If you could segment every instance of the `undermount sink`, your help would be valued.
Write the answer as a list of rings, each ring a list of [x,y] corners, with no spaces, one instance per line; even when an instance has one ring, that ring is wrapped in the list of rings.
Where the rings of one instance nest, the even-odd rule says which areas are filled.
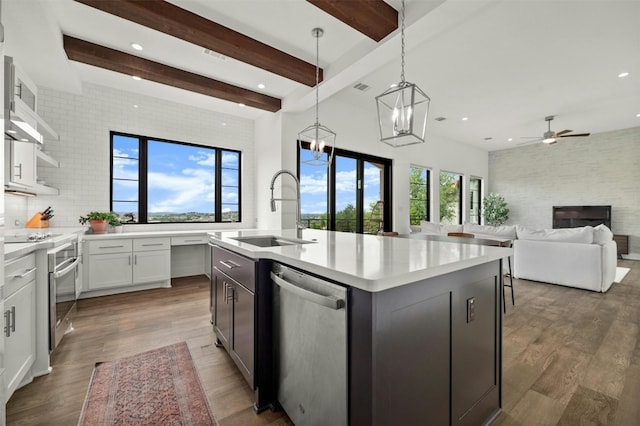
[[[233,237],[229,238],[242,242],[260,247],[272,247],[293,245],[313,243],[315,241],[311,241],[296,239],[292,239],[271,235],[266,235],[262,236]]]

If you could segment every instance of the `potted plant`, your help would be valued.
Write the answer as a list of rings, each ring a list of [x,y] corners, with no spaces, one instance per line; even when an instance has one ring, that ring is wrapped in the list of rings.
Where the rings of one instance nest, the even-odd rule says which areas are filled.
[[[483,216],[487,225],[495,226],[499,226],[505,223],[508,219],[509,209],[504,199],[501,195],[495,193],[491,193],[487,196],[483,198],[482,207]]]
[[[114,213],[114,217],[109,220],[109,224],[112,228],[114,233],[119,233],[123,232],[123,223],[119,217],[115,214]]]
[[[85,216],[80,216],[79,223],[84,224],[89,222],[94,233],[100,234],[102,233],[106,233],[108,224],[112,221],[118,220],[119,221],[117,216],[115,213],[107,212],[100,212],[94,211],[89,213]]]

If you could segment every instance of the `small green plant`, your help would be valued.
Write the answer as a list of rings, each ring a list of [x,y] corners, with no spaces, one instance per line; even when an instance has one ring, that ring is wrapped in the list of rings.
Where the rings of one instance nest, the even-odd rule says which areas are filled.
[[[94,211],[89,213],[85,216],[80,216],[79,221],[83,225],[93,220],[106,220],[110,225],[115,226],[122,224],[121,223],[118,217],[115,213],[109,212],[98,212]]]
[[[493,226],[498,226],[504,224],[508,219],[509,209],[504,199],[500,194],[490,193],[488,196],[484,197],[482,204],[482,212],[486,224]]]

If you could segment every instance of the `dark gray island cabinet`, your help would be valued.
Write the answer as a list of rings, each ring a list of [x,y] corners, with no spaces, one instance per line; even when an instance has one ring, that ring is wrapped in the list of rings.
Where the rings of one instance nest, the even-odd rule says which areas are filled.
[[[247,350],[224,338],[218,326],[216,332],[248,379],[247,365],[252,365],[257,409],[266,408],[288,400],[290,416],[299,426],[316,423],[318,418],[330,418],[345,398],[340,388],[346,388],[346,411],[337,424],[364,425],[489,425],[501,411],[502,327],[502,259],[513,253],[511,249],[454,243],[305,230],[306,244],[264,248],[238,241],[238,237],[258,235],[260,231],[210,233],[211,244],[225,249],[214,248],[214,253],[225,253],[224,259],[214,259],[214,266],[222,260],[227,264],[218,267],[224,274],[213,277],[212,304],[214,319],[250,325],[251,318],[235,319],[226,304],[242,298],[244,293],[234,288],[247,279],[240,279],[241,269],[256,271],[255,304],[235,305],[235,315],[253,313],[254,330],[237,334],[236,338],[252,336],[255,345]],[[319,341],[330,342],[331,326],[313,313],[315,309],[289,304],[295,297],[287,296],[286,302],[298,313],[298,322],[283,314],[282,279],[270,279],[282,264],[304,275],[346,288],[346,301],[335,306],[346,314],[346,355],[329,356],[332,347]],[[326,352],[326,358],[345,364],[347,368],[327,362],[288,363],[289,351],[317,356]],[[304,336],[304,347],[282,350],[283,329],[287,340],[294,335]],[[281,394],[282,377],[296,382],[300,392],[294,392],[296,402],[291,406],[291,392]],[[302,329],[304,322],[316,323],[320,339]],[[324,386],[325,376],[338,379],[339,386]],[[234,260],[229,254],[244,256],[252,266],[245,269],[242,258]],[[343,326],[336,326],[335,339],[345,335]],[[319,393],[334,404],[319,404]]]
[[[499,260],[418,282],[375,293],[352,288],[349,306],[349,420],[351,425],[479,425],[490,423],[500,413],[501,401],[501,268]]]

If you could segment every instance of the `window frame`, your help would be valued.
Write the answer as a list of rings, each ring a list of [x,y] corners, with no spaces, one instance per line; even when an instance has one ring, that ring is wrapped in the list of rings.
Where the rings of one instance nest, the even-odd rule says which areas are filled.
[[[385,158],[375,156],[337,148],[334,148],[332,161],[327,174],[327,230],[336,230],[336,213],[335,209],[336,203],[335,195],[336,173],[336,156],[346,157],[356,160],[356,180],[363,183],[356,190],[356,210],[357,216],[356,229],[355,233],[364,233],[364,163],[369,162],[382,164],[384,167],[384,178],[381,184],[381,189],[384,195],[383,214],[383,230],[387,232],[391,231],[393,226],[392,207],[393,194],[392,187],[392,160]],[[310,149],[310,142],[298,141],[296,174],[299,180],[301,177],[301,149]],[[329,153],[328,148],[325,148],[324,152]]]
[[[431,194],[431,189],[432,169],[428,167],[412,164],[411,164],[409,168],[409,173],[411,177],[411,169],[420,169],[426,172],[425,193],[425,217],[418,220],[431,221],[431,209],[432,205]],[[411,180],[409,183],[409,189],[410,193],[409,198],[409,221],[411,225],[411,204],[413,200],[411,197]]]
[[[480,177],[474,176],[470,176],[469,183],[469,203],[470,201],[469,210],[469,222],[473,223],[471,214],[473,210],[474,200],[473,201],[472,186],[473,188],[472,181],[478,181],[478,186],[477,190],[478,194],[477,219],[477,224],[480,225],[482,224],[482,199],[483,199],[482,195],[483,179]]]
[[[110,157],[109,201],[110,211],[113,211],[114,179],[113,173],[114,159],[113,151],[114,147],[114,137],[119,136],[137,139],[139,152],[138,159],[138,214],[137,221],[129,224],[165,224],[188,223],[242,223],[242,151],[167,139],[114,131],[110,131]],[[214,211],[215,221],[181,221],[159,222],[148,222],[148,205],[147,190],[148,182],[147,178],[148,172],[148,141],[154,141],[206,149],[215,151],[215,178]],[[236,221],[223,221],[222,202],[222,158],[225,152],[238,153],[238,216]]]

